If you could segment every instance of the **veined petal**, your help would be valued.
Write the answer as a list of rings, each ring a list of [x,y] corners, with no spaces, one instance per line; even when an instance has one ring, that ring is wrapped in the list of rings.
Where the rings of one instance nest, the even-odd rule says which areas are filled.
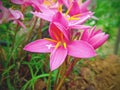
[[[82,41],[78,40],[80,41],[77,40],[76,41],[72,41],[68,46],[68,55],[75,57],[82,58],[88,58],[92,57],[96,55],[94,48],[89,44],[87,42],[80,40]]]
[[[51,52],[51,50],[52,50],[54,46],[53,43],[47,40],[43,39],[39,39],[39,40],[34,41],[28,44],[24,47],[24,50],[31,52],[38,52],[36,53],[41,52],[42,53]]]
[[[105,33],[101,33],[97,34],[93,36],[91,38],[90,37],[88,42],[92,44],[99,40],[100,39],[104,37]]]
[[[19,20],[14,20],[13,23],[17,23],[22,27],[25,29],[26,29],[26,26]]]
[[[66,28],[62,25],[59,23],[54,23],[57,27],[63,34],[68,41],[70,38],[70,32],[68,27]]]
[[[102,30],[100,29],[96,31],[95,31],[94,35],[101,33],[102,33]]]
[[[52,21],[53,16],[55,13],[54,12],[50,12],[50,10],[48,13],[48,11],[46,12],[42,12],[44,13],[38,12],[31,12],[32,14],[38,17],[48,21]]]
[[[54,50],[53,51],[50,56],[50,67],[51,71],[55,70],[56,69],[61,65],[62,65],[62,64],[64,61],[67,55],[67,49],[64,49],[64,47],[60,47]]]
[[[88,14],[88,15],[85,16],[76,21],[70,22],[69,25],[71,26],[79,24],[82,24],[92,16]]]
[[[70,25],[72,26],[68,26],[74,29],[84,30],[85,29],[89,29],[90,27],[91,26],[79,25]]]
[[[51,23],[49,28],[49,32],[52,39],[53,37],[53,39],[58,41],[62,39],[61,36],[62,36],[65,41],[65,39],[68,40],[69,38],[69,33],[68,32],[61,24],[57,23]]]
[[[52,22],[57,22],[61,24],[65,27],[69,26],[68,25],[68,22],[67,21],[60,12],[57,12],[53,17]]]
[[[72,6],[69,13],[71,16],[78,14],[80,14],[80,9],[79,4],[75,1],[73,1]]]
[[[90,39],[88,42],[89,43],[96,49],[102,45],[102,43],[103,45],[108,38],[109,36],[107,33],[105,36],[105,33],[101,33],[96,35],[91,38]]]
[[[89,5],[91,1],[92,0],[86,0],[81,6],[81,11],[84,12],[88,11],[87,8]]]
[[[95,35],[95,31],[96,27],[95,25],[89,32],[89,38],[93,37]]]
[[[9,10],[11,15],[13,15],[8,18],[19,19],[21,18],[22,19],[24,19],[24,18],[23,14],[19,11],[17,10],[13,10],[10,8]]]
[[[22,4],[26,1],[20,0],[11,0],[12,3],[18,4]]]
[[[90,40],[89,39],[89,30],[87,29],[83,31],[81,38],[81,40],[86,41]]]

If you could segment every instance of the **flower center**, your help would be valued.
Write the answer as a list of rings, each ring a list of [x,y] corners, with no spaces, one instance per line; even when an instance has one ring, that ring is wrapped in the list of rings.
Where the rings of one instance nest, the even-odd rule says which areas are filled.
[[[55,47],[56,50],[59,46],[63,46],[66,50],[67,46],[66,42],[61,41],[57,41],[49,38],[44,38],[44,39],[52,42],[56,44],[55,46],[51,45],[53,44],[46,45],[48,48],[49,49],[52,47]]]
[[[69,15],[71,8],[72,10],[73,5],[72,3],[67,11],[66,10],[65,17],[68,18],[66,19],[70,21],[71,20],[79,20],[81,15],[82,14],[76,14],[71,16]],[[62,5],[60,5],[58,9],[58,11],[62,13],[63,9],[62,10]]]

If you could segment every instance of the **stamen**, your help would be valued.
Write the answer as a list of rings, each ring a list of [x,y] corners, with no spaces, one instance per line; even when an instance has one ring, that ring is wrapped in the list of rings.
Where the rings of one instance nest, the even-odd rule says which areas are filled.
[[[73,17],[77,17],[75,18],[80,17],[81,14],[77,14],[75,15],[71,16]]]
[[[56,43],[58,44],[56,44],[55,49],[56,49],[60,46],[61,42],[60,41]]]
[[[69,18],[67,19],[69,20],[79,20],[79,18],[71,17]]]
[[[81,5],[82,4],[82,0],[79,0],[78,4]]]
[[[57,42],[58,41],[48,38],[43,38],[46,40],[53,42]]]
[[[44,4],[49,6],[50,5],[52,4],[50,2],[45,0],[44,3]]]
[[[70,5],[70,6],[66,13],[65,12],[65,16],[67,16],[72,8],[72,5]]]
[[[70,20],[79,20],[80,18],[78,17],[82,14],[78,14],[74,15],[67,19]]]
[[[58,10],[58,11],[62,13],[62,5],[59,5]]]
[[[67,46],[65,42],[64,41],[63,45],[66,50]]]

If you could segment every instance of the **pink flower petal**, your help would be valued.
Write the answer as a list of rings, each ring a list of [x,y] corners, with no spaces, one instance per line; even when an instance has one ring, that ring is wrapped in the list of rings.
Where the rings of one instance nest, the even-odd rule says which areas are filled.
[[[87,12],[88,11],[87,7],[88,7],[91,1],[92,0],[86,0],[81,6],[81,11],[83,12]]]
[[[72,7],[69,13],[71,16],[78,14],[80,14],[80,8],[77,2],[75,1],[73,1],[72,5],[71,3]]]
[[[95,56],[96,54],[93,47],[89,44],[88,43],[81,40],[82,41],[72,41],[68,46],[68,55],[75,57],[82,58],[89,58]]]
[[[91,38],[97,34],[103,33],[102,32],[102,30],[101,29],[97,30],[95,30],[96,28],[96,26],[95,26],[90,30],[89,35],[90,35],[89,38]]]
[[[50,58],[50,67],[51,71],[55,70],[56,69],[61,65],[62,65],[62,64],[64,61],[67,55],[67,49],[62,48],[64,47],[60,47],[58,48],[51,53]]]
[[[24,47],[24,50],[31,52],[38,52],[36,53],[41,52],[42,53],[51,52],[51,51],[53,48],[54,47],[52,42],[42,39],[38,40],[32,42],[28,44]]]
[[[52,21],[53,15],[56,13],[50,12],[42,12],[44,13],[38,12],[32,12],[32,14],[38,17],[48,21]]]
[[[95,31],[94,35],[101,33],[102,33],[102,30],[100,29],[96,31]]]
[[[79,25],[72,25],[74,26],[70,25],[72,26],[68,26],[74,29],[82,30],[87,29],[91,28],[89,27],[91,26]]]
[[[83,31],[81,38],[81,40],[88,41],[89,39],[89,30],[87,29]]]
[[[109,36],[107,33],[105,36],[105,33],[101,33],[96,35],[91,38],[90,39],[88,42],[89,43],[96,49],[102,45],[102,43],[103,45],[108,38]]]
[[[63,15],[59,12],[57,12],[53,17],[52,22],[57,22],[61,24],[65,27],[67,28],[68,24],[67,20],[65,19]]]
[[[22,27],[25,29],[26,29],[26,27],[22,22],[18,20],[15,20],[12,22],[16,24],[17,23]]]
[[[11,0],[12,3],[18,4],[22,4],[26,1],[22,0]]]
[[[69,40],[69,35],[68,37],[69,34],[67,30],[61,25],[58,23],[51,23],[49,29],[50,36],[54,39],[56,40],[60,39],[59,40],[61,39],[61,34],[65,35],[62,37],[66,37],[63,39]]]
[[[76,24],[81,24],[85,23],[85,21],[89,19],[91,16],[90,14],[89,14],[85,16],[76,21],[71,22],[70,21],[69,26],[78,25]]]
[[[70,32],[68,27],[66,28],[62,25],[59,23],[55,23],[54,21],[54,25],[57,26],[58,29],[62,32],[65,37],[66,40],[69,40],[70,38]]]
[[[9,18],[17,19],[21,19],[19,18],[24,19],[24,16],[23,15],[20,11],[16,10],[12,10],[10,7],[9,12],[10,10],[11,17]]]

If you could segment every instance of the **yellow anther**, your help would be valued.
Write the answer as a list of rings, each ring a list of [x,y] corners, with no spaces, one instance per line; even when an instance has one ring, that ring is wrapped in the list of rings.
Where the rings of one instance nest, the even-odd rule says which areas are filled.
[[[58,44],[56,44],[55,49],[56,49],[60,46],[61,42],[60,41],[56,43]]]
[[[67,46],[65,42],[64,41],[63,45],[66,50]]]
[[[74,15],[67,19],[70,20],[79,20],[80,18],[78,17],[82,14],[78,14]]]
[[[70,6],[66,13],[65,12],[65,16],[67,16],[72,8],[72,5],[70,5]]]
[[[48,1],[46,0],[44,2],[44,4],[49,6],[50,5],[52,4]]]
[[[58,11],[62,13],[62,6],[61,4],[58,8]]]
[[[79,20],[79,18],[70,17],[70,18],[67,19],[69,20]]]
[[[82,4],[82,0],[79,0],[78,3],[80,6]]]
[[[77,17],[75,18],[80,17],[81,14],[77,14],[75,15],[71,16],[73,17]]]
[[[48,38],[43,38],[46,40],[53,42],[57,42],[58,41]]]

